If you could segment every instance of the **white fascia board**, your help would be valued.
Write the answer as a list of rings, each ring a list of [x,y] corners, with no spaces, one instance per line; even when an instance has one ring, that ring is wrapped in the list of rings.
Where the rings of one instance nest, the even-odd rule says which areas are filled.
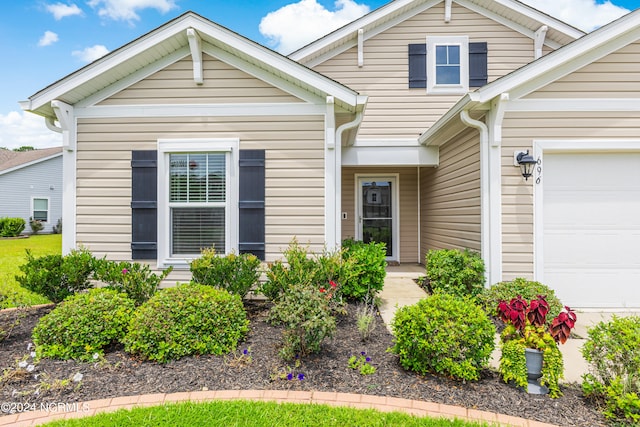
[[[495,21],[533,40],[535,37],[535,31],[529,29],[506,18],[484,8],[473,2],[465,0],[456,0],[460,5],[468,9]],[[547,46],[553,49],[559,49],[562,45],[556,42],[546,39],[544,43]],[[573,38],[577,38],[585,34],[581,33],[580,35]],[[546,21],[549,21],[548,16]],[[547,25],[553,25],[552,23]]]
[[[613,23],[601,28],[558,50],[554,51],[506,76],[499,79],[474,92],[479,102],[487,102],[504,92],[509,92],[513,100],[527,94],[608,54],[639,39],[640,35],[640,9],[623,17]],[[522,89],[515,88],[522,85]]]
[[[461,111],[463,111],[472,100],[472,93],[468,93],[463,97],[451,108],[435,123],[426,131],[419,136],[418,141],[420,144],[429,146],[433,144],[431,140],[432,137],[443,130],[452,119],[457,120]]]
[[[11,168],[1,171],[0,170],[0,175],[6,174],[11,172],[25,168],[35,164],[37,164],[54,158],[62,156],[62,152],[60,152],[46,157],[34,160],[23,164],[17,165]]]
[[[385,30],[410,17],[441,2],[443,0],[428,0],[407,13],[402,13],[402,19],[395,18],[382,24],[383,29],[379,30],[376,21],[400,11],[412,3],[416,3],[416,0],[395,0],[381,7],[333,32],[290,54],[289,57],[295,61],[299,61],[310,55],[346,38],[354,38],[354,45],[357,43],[357,31],[362,27],[365,31],[365,40],[380,32]]]
[[[110,97],[136,83],[176,62],[190,55],[190,49],[186,46],[177,50],[155,62],[147,66],[112,84],[75,104],[76,109],[94,105]]]
[[[130,105],[116,105],[94,106],[74,109],[76,118],[104,118],[127,117],[219,117],[242,116],[267,116],[290,115],[324,115],[327,108],[323,105],[300,103],[265,103],[263,104],[190,104],[186,105],[174,104]]]
[[[57,83],[39,92],[30,98],[31,103],[30,108],[32,110],[39,108],[49,102],[50,100],[58,98],[76,87],[93,79],[124,62],[149,49],[161,42],[190,27],[191,16],[186,16],[184,19],[163,28],[162,27],[138,40],[130,43],[119,48],[117,50],[71,74]]]
[[[280,72],[304,83],[338,99],[355,108],[357,105],[357,99],[358,93],[337,82],[269,49],[240,37],[236,34],[216,26],[217,27],[213,27],[209,23],[205,28],[199,29],[200,25],[194,27],[212,37],[221,43],[229,46],[242,52],[258,61],[276,69]]]
[[[415,144],[412,146],[392,146],[389,144],[386,146],[364,146],[355,144],[351,146],[342,147],[342,166],[349,166],[437,166],[439,163],[439,151],[438,147],[428,147]]]
[[[580,38],[586,34],[584,32],[562,21],[556,19],[546,14],[528,6],[518,1],[508,0],[490,0],[496,3],[522,14],[542,23],[543,24],[562,32],[576,39]],[[462,4],[460,0],[456,0],[457,2]]]

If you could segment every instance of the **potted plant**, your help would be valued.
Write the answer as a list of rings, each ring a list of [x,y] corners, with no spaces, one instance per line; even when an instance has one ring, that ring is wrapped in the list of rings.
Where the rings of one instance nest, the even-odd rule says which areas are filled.
[[[563,366],[562,355],[558,347],[559,343],[564,344],[568,338],[571,330],[575,326],[576,315],[569,307],[565,306],[558,316],[548,326],[546,320],[549,306],[544,297],[539,295],[534,299],[528,302],[519,295],[508,303],[503,300],[498,304],[498,313],[501,319],[505,322],[506,326],[501,335],[502,351],[499,368],[505,382],[513,380],[517,386],[527,389],[528,393],[544,394],[548,392],[550,397],[555,398],[561,396],[558,381],[563,375]]]

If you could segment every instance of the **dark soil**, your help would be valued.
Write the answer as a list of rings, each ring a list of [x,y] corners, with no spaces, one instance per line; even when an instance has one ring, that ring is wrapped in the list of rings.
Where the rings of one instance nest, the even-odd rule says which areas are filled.
[[[484,370],[480,382],[465,383],[433,375],[424,376],[405,371],[399,364],[397,356],[386,351],[392,344],[392,337],[379,317],[374,331],[367,342],[361,340],[356,324],[355,307],[349,306],[347,315],[338,317],[338,327],[334,338],[325,342],[321,354],[301,358],[298,365],[284,363],[277,354],[282,330],[266,322],[268,303],[249,300],[246,304],[251,322],[250,333],[234,355],[187,357],[164,365],[142,361],[127,354],[118,346],[106,352],[104,360],[92,363],[43,359],[36,363],[32,373],[18,367],[18,361],[34,362],[30,355],[31,332],[39,317],[49,312],[51,307],[0,312],[0,326],[19,316],[20,321],[9,337],[0,343],[0,370],[4,373],[0,380],[0,403],[70,403],[112,397],[151,393],[167,393],[202,390],[231,389],[293,389],[358,393],[430,401],[507,414],[564,426],[601,426],[607,424],[592,404],[584,399],[578,385],[562,386],[563,396],[555,400],[539,395],[529,395],[501,381],[496,371]],[[350,355],[359,355],[364,350],[378,372],[364,376],[347,366]],[[82,373],[82,381],[62,383]],[[242,353],[249,348],[250,362]],[[293,380],[286,380],[287,373],[293,373]],[[304,374],[304,380],[297,380],[298,374]]]

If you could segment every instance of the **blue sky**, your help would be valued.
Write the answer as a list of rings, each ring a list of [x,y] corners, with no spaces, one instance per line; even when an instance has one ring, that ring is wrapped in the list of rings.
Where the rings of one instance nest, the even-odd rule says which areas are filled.
[[[194,11],[253,40],[286,54],[329,31],[387,3],[386,0],[161,0],[22,0],[2,2],[0,9],[0,47],[3,54],[3,65],[0,69],[0,147],[14,148],[25,145],[43,148],[62,144],[60,136],[47,130],[42,119],[32,114],[22,112],[18,103],[36,92],[88,63],[157,27],[188,10]],[[640,6],[640,0],[520,0],[586,31],[590,31]]]

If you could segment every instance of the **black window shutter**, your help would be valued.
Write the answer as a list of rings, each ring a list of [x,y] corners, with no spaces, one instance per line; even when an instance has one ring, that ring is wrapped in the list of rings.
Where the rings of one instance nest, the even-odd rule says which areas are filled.
[[[157,151],[153,150],[146,151],[136,150],[132,154],[132,196],[131,200],[132,216],[132,238],[131,243],[132,259],[157,259]]]
[[[424,44],[408,44],[409,70],[409,88],[426,88],[427,82],[427,74],[426,43]]]
[[[265,150],[239,150],[239,253],[251,253],[255,255],[261,260],[265,260]]]
[[[469,43],[469,87],[480,87],[486,85],[488,80],[487,61],[487,55],[488,51],[487,42],[476,42],[472,43]]]

